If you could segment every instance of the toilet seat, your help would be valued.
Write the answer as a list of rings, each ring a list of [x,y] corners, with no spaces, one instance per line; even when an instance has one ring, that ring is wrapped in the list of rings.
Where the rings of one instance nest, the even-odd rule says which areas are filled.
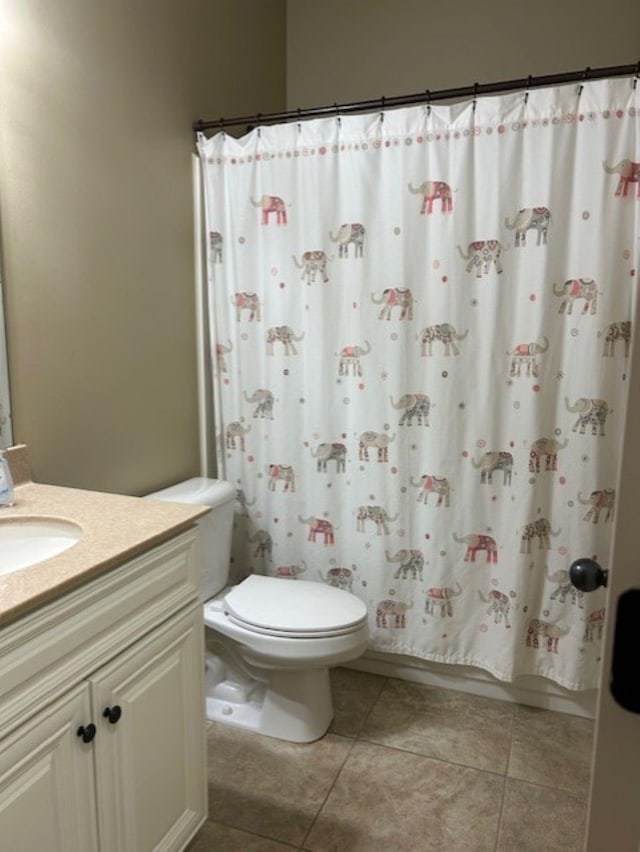
[[[221,605],[229,620],[248,631],[281,637],[303,639],[339,636],[354,632],[367,622],[367,612],[365,604],[358,598],[342,590],[316,582],[251,575],[226,594]]]

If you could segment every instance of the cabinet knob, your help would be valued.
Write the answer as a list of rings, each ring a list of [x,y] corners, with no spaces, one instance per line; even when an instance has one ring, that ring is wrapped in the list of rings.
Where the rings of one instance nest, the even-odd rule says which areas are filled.
[[[122,709],[119,705],[115,705],[112,707],[106,707],[103,712],[103,718],[107,719],[110,724],[114,724],[118,722],[122,714]]]
[[[92,741],[95,736],[96,732],[96,726],[92,723],[85,726],[80,726],[77,730],[77,736],[81,738],[84,743],[88,743]]]

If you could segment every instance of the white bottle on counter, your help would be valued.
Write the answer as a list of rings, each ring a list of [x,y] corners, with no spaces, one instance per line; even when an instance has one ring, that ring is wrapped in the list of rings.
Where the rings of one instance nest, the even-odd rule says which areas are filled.
[[[0,506],[9,506],[13,504],[14,498],[14,489],[13,482],[8,462],[3,452],[0,451]]]

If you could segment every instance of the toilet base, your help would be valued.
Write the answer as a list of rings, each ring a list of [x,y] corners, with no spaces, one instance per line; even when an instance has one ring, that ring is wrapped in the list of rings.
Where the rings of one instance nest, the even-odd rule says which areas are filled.
[[[209,651],[207,655],[206,700],[206,714],[208,719],[254,731],[264,735],[297,743],[312,742],[325,734],[333,718],[333,708],[328,667],[301,671],[271,669],[260,673],[260,678],[253,678],[244,666],[240,670],[231,661]]]

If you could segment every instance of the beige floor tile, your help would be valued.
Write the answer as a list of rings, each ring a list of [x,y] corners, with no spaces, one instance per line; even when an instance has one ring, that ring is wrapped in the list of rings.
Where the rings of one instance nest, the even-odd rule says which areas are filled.
[[[187,848],[186,852],[289,852],[299,847],[287,845],[251,834],[210,821],[207,821],[191,844]]]
[[[448,690],[436,689],[389,678],[360,735],[362,739],[493,772],[504,773],[507,766],[514,705],[505,702]]]
[[[504,779],[492,774],[360,741],[356,743],[303,847],[311,852],[427,852],[438,849],[442,852],[484,852],[495,848]]]
[[[342,668],[337,668],[330,671],[334,709],[334,718],[329,730],[333,733],[353,737],[359,734],[366,718],[385,684],[386,678],[378,675]]]
[[[239,829],[294,845],[300,844],[332,785],[337,774],[353,745],[353,740],[331,734],[312,744],[295,744],[262,736],[228,726],[214,724],[208,731],[209,811],[211,819]]]
[[[583,798],[588,796],[594,725],[593,721],[566,714],[518,705],[515,714],[510,760],[507,775],[513,778],[569,791]]]
[[[497,852],[538,852],[542,849],[552,852],[582,852],[587,810],[584,801],[567,792],[547,787],[542,787],[507,778]]]

